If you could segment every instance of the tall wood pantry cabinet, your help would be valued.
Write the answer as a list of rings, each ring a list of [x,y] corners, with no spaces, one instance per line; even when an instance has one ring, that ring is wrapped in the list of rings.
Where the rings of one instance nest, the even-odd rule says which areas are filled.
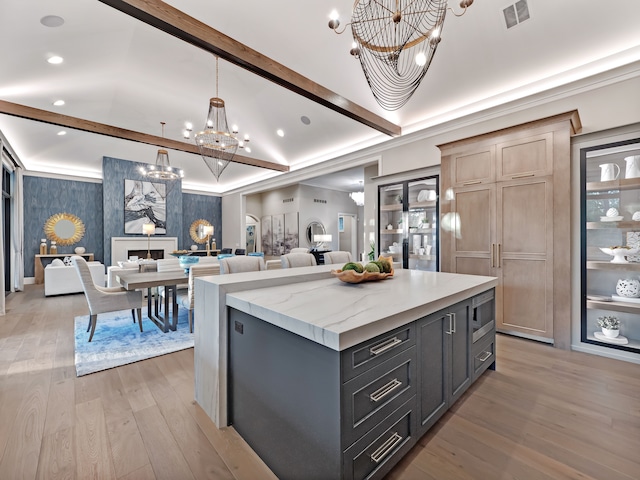
[[[581,127],[577,110],[440,146],[441,154],[441,271],[494,276],[499,279],[496,295],[496,329],[500,331],[547,342],[566,350],[570,345],[570,136],[579,132]]]

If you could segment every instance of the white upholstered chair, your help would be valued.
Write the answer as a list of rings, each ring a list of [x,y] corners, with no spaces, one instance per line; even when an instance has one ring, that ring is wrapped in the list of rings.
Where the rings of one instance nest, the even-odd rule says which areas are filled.
[[[216,275],[220,275],[220,267],[219,263],[205,262],[202,264],[199,263],[190,267],[189,272],[188,288],[187,292],[179,295],[178,300],[179,304],[188,310],[189,329],[192,334],[193,332],[193,316],[195,292],[195,278],[205,276]]]
[[[305,247],[295,247],[297,248],[292,248],[290,252],[288,253],[308,253],[309,251],[309,249]]]
[[[220,274],[238,273],[254,271],[261,271],[266,269],[263,258],[259,256],[236,256],[219,259],[220,267]]]
[[[327,252],[323,254],[324,260],[324,264],[344,264],[352,261],[352,257],[350,252],[346,251],[330,251],[332,252]]]
[[[81,257],[73,255],[72,260],[73,264],[80,277],[86,299],[88,304],[90,315],[89,324],[87,330],[91,332],[88,340],[90,343],[95,331],[98,314],[126,310],[136,311],[140,330],[143,331],[141,310],[142,306],[143,296],[141,291],[128,291],[121,287],[106,287],[95,285],[92,278],[87,262]],[[133,319],[135,324],[135,315]]]
[[[309,253],[289,253],[291,254],[281,255],[281,264],[282,268],[292,268],[310,266],[316,266],[317,264],[315,257]]]

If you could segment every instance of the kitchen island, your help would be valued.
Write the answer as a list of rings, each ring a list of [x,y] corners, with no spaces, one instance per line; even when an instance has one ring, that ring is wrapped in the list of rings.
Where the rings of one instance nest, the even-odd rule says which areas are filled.
[[[231,423],[279,478],[381,478],[418,440],[485,369],[495,366],[493,313],[486,309],[487,299],[492,299],[496,278],[409,270],[397,270],[393,278],[377,282],[346,284],[330,276],[331,265],[278,271],[210,277],[196,284],[196,318],[203,319],[196,329],[196,400],[204,407],[202,394],[216,391],[217,402],[209,415],[220,427]],[[482,323],[483,337],[473,342],[474,323]],[[214,371],[216,383],[206,376]],[[218,337],[210,335],[215,324]]]

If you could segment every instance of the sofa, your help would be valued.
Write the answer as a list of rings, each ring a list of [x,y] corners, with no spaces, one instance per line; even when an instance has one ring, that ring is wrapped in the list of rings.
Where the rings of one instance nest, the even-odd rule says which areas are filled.
[[[75,268],[71,265],[66,265],[61,259],[56,259],[44,268],[44,286],[45,296],[49,296],[83,292],[83,287],[79,276]],[[87,262],[90,270],[93,281],[96,285],[104,286],[105,280],[105,268],[103,264],[98,261]]]

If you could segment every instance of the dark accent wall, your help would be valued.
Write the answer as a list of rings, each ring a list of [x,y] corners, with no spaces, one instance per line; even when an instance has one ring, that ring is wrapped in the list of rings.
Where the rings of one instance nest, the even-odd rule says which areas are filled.
[[[25,237],[24,262],[24,277],[34,277],[34,257],[39,251],[40,239],[44,237],[44,223],[53,214],[64,212],[76,215],[85,225],[85,234],[82,240],[75,245],[58,247],[59,253],[73,253],[75,247],[82,246],[86,248],[87,253],[94,253],[95,259],[102,262],[107,266],[111,265],[111,237],[138,236],[124,234],[124,179],[143,180],[137,169],[139,163],[107,157],[103,157],[103,184],[97,183],[28,176],[24,176],[24,233]],[[192,194],[183,194],[180,182],[169,191],[167,198],[167,236],[177,237],[179,249],[188,249],[194,242],[190,239],[189,230],[192,221],[202,218],[209,221],[215,228],[214,238],[222,239],[221,198],[216,196]]]
[[[124,234],[124,179],[148,181],[148,179],[142,176],[138,170],[140,163],[108,157],[103,157],[103,203],[104,213],[104,235],[105,265],[111,265],[111,237],[139,237],[143,234]],[[178,237],[179,249],[183,231],[182,212],[182,195],[181,182],[176,182],[167,194],[166,203],[166,237]]]
[[[44,224],[51,215],[64,212],[75,215],[85,224],[85,235],[76,245],[58,247],[58,253],[73,253],[75,247],[80,246],[86,247],[86,253],[94,253],[96,260],[103,261],[103,184],[49,178],[35,177],[24,175],[24,273],[26,277],[34,277],[34,256],[39,253],[40,238],[45,238],[44,231]],[[50,247],[50,241],[46,242]]]
[[[214,227],[214,234],[212,238],[216,238],[218,249],[220,247],[222,236],[221,205],[221,198],[219,197],[191,194],[183,194],[182,198],[183,204],[183,231],[182,236],[179,240],[180,248],[189,249],[191,245],[196,243],[191,238],[189,232],[191,224],[196,220],[201,219],[209,221]],[[207,244],[198,244],[199,249],[205,249]]]

